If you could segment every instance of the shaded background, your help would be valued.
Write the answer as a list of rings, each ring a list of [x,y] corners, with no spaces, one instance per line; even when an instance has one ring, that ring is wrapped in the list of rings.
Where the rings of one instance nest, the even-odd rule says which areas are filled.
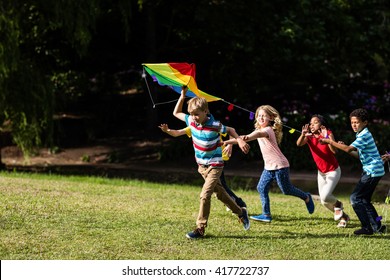
[[[390,2],[384,0],[334,1],[307,0],[277,1],[217,1],[193,0],[185,1],[99,0],[79,1],[31,0],[0,3],[0,117],[2,124],[3,146],[11,141],[27,155],[32,154],[37,147],[48,147],[54,150],[91,144],[102,139],[149,140],[161,140],[167,137],[156,127],[161,123],[169,123],[171,127],[178,128],[185,124],[172,117],[173,102],[153,107],[153,103],[165,103],[179,98],[176,93],[148,81],[151,91],[147,91],[142,75],[142,63],[184,62],[196,63],[198,88],[252,112],[261,104],[270,104],[279,110],[286,125],[299,129],[309,121],[311,113],[324,114],[337,139],[349,143],[355,138],[349,124],[348,114],[356,107],[369,109],[372,119],[370,126],[381,153],[388,149],[389,130],[389,104]],[[235,127],[240,134],[249,133],[253,128],[253,121],[249,119],[249,113],[236,107],[230,112],[225,102],[212,102],[210,106],[211,112],[226,125]],[[296,169],[314,169],[308,149],[299,149],[294,145],[299,133],[289,133],[286,128],[281,149]],[[157,149],[162,162],[193,154],[185,139],[176,139]],[[339,162],[356,168],[356,162],[347,155],[339,153]],[[254,142],[247,160],[261,157]]]

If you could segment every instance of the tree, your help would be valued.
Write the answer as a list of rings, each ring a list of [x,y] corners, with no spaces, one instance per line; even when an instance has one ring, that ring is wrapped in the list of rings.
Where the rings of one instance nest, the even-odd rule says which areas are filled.
[[[11,120],[13,140],[27,156],[35,147],[41,145],[44,141],[46,145],[51,145],[53,118],[56,104],[62,92],[74,94],[74,86],[81,74],[75,67],[80,58],[86,55],[90,41],[94,34],[97,19],[109,8],[110,1],[98,0],[81,1],[75,0],[48,1],[42,0],[34,0],[30,1],[1,1],[0,7],[0,122]],[[131,12],[128,8],[128,1],[120,0],[115,3],[117,8],[121,8],[123,19],[123,26],[128,26],[126,19]]]

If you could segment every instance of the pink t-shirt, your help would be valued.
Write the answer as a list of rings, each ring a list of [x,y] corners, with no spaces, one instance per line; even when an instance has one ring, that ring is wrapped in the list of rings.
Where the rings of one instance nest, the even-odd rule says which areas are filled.
[[[318,138],[314,137],[315,136],[307,137],[307,143],[309,146],[314,160],[316,164],[319,171],[323,173],[325,173],[336,170],[339,166],[338,162],[333,152],[332,152],[327,144],[321,144],[320,139],[324,137],[322,135]],[[332,134],[330,130],[328,130],[328,134]]]
[[[284,168],[289,167],[289,163],[287,159],[283,154],[278,146],[275,134],[273,130],[270,126],[260,129],[260,131],[267,133],[269,137],[262,137],[257,139],[261,150],[264,161],[264,168],[267,170],[276,170]]]

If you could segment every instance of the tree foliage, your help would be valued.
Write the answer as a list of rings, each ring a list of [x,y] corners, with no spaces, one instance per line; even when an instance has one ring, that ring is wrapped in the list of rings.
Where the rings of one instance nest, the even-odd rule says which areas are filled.
[[[116,94],[122,86],[120,76],[139,71],[142,62],[183,61],[197,63],[197,76],[199,87],[210,93],[238,103],[252,109],[264,103],[272,103],[291,121],[301,118],[294,114],[326,113],[330,115],[339,115],[357,106],[368,107],[378,121],[388,122],[389,101],[390,5],[387,0],[358,0],[354,1],[338,0],[324,1],[316,0],[234,1],[216,0],[158,0],[90,0],[86,1],[70,0],[26,0],[0,2],[0,120],[11,120],[14,140],[26,152],[31,151],[34,146],[42,144],[50,145],[53,115],[65,109],[69,102],[77,102],[82,96]],[[140,86],[140,80],[132,79],[125,86]],[[242,123],[238,114],[231,117]]]

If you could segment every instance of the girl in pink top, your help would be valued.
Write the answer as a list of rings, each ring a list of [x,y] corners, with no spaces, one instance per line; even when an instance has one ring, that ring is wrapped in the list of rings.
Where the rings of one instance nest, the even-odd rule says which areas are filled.
[[[255,121],[255,130],[251,133],[241,137],[247,142],[257,139],[259,144],[264,161],[264,169],[261,175],[257,188],[260,195],[262,206],[262,213],[259,215],[249,217],[256,221],[271,222],[272,218],[270,208],[269,192],[272,182],[276,180],[277,183],[283,194],[295,196],[300,198],[305,201],[307,209],[310,215],[314,212],[314,204],[310,193],[306,193],[296,187],[290,182],[289,173],[289,163],[287,159],[283,154],[278,146],[281,142],[282,138],[282,124],[280,116],[276,109],[269,105],[262,105],[256,110]],[[226,144],[232,143],[236,143],[235,139],[225,141]]]
[[[335,155],[336,149],[330,145],[320,143],[320,139],[324,138],[328,138],[335,141],[333,134],[330,130],[326,128],[323,116],[319,115],[312,115],[310,123],[303,126],[301,134],[297,141],[297,146],[301,146],[308,145],[318,170],[318,174],[317,178],[319,195],[322,203],[325,207],[334,213],[334,219],[339,222],[337,227],[344,228],[346,227],[349,220],[349,216],[343,212],[343,204],[332,194],[339,181],[341,174],[341,170]]]

